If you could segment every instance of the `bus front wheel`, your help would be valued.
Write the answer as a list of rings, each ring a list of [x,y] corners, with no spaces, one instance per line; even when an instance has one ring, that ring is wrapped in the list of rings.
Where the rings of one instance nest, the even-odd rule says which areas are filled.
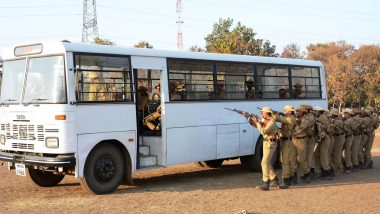
[[[51,172],[38,170],[34,169],[28,169],[28,176],[32,182],[33,181],[36,184],[41,187],[50,187],[55,186],[63,180],[64,176],[63,174],[55,174]]]
[[[114,146],[110,144],[104,144],[96,147],[90,153],[86,161],[84,169],[84,174],[82,178],[80,178],[80,182],[83,188],[90,192],[97,194],[102,194],[109,193],[113,191],[119,186],[122,181],[124,177],[125,171],[125,164],[123,156],[121,152]]]

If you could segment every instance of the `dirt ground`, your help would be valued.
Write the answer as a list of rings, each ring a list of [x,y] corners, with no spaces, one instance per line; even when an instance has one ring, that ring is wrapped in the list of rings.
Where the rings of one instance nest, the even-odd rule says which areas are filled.
[[[259,191],[256,186],[260,184],[261,177],[260,173],[248,172],[241,168],[238,160],[226,162],[222,168],[218,169],[201,168],[193,164],[187,164],[151,171],[139,172],[134,175],[135,186],[120,186],[118,190],[111,194],[105,195],[92,195],[83,190],[76,179],[72,177],[66,177],[59,186],[51,188],[36,187],[24,177],[16,176],[14,171],[8,171],[5,165],[0,167],[0,213],[56,213],[60,212],[71,213],[160,213],[296,213],[380,213],[380,132],[378,129],[373,150],[374,158],[374,169],[366,170],[349,174],[338,174],[333,181],[322,181],[317,179],[307,185],[301,184],[286,190],[275,189],[268,192]]]

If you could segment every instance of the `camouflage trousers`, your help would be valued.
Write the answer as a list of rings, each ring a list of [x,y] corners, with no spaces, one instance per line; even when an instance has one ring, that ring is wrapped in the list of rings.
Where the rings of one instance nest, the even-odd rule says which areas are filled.
[[[315,165],[317,168],[321,168],[324,170],[329,170],[330,168],[330,157],[331,157],[329,152],[330,146],[330,138],[328,135],[322,139],[320,143],[318,143],[316,148],[315,151]]]
[[[301,169],[304,174],[306,174],[310,172],[310,168],[308,164],[307,157],[307,138],[294,138],[293,136],[293,141],[292,141],[296,149],[298,161]]]
[[[365,153],[365,157],[367,161],[372,161],[372,157],[371,152],[375,136],[375,132],[374,131],[368,135],[368,141],[364,149]]]
[[[351,135],[346,135],[345,139],[344,150],[344,154],[345,166],[348,167],[352,167],[352,163],[351,159],[352,155],[351,155],[352,153],[351,148],[352,150],[352,144],[353,136]]]
[[[355,135],[353,136],[352,145],[352,163],[354,166],[358,166],[359,162],[359,154],[360,150],[363,150],[360,148],[363,148],[362,141],[362,135]],[[364,136],[363,137],[364,139]]]
[[[370,136],[366,135],[362,135],[359,147],[358,160],[359,161],[362,163],[366,162],[365,161],[365,149],[368,144],[368,143]]]
[[[329,162],[330,168],[333,168],[333,159],[334,161],[333,157],[334,145],[335,144],[334,137],[330,135],[329,138],[330,138],[329,153]]]
[[[276,174],[272,165],[272,161],[273,155],[275,155],[277,147],[277,144],[278,143],[267,140],[264,139],[263,146],[263,155],[261,164],[263,176],[263,182],[267,182],[276,178]]]
[[[316,147],[316,138],[314,137],[311,137],[307,138],[307,160],[309,168],[315,168],[315,157],[314,155]]]
[[[344,170],[342,160],[343,156],[342,151],[343,153],[343,149],[345,142],[345,136],[343,133],[342,135],[336,136],[334,136],[334,141],[333,158],[333,166],[335,170],[336,171],[338,172]]]
[[[284,178],[288,178],[292,176],[293,176],[294,172],[296,172],[298,164],[297,159],[297,153],[296,148],[291,139],[287,140],[282,140],[281,145],[281,153],[282,173],[282,177]]]

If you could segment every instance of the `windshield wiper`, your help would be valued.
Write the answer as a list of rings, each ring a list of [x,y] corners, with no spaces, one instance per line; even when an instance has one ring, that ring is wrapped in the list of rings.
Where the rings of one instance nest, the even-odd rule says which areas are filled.
[[[9,98],[0,103],[0,105],[4,105],[6,102],[10,102],[17,101],[17,100]]]
[[[25,105],[30,105],[31,104],[35,101],[39,101],[37,102],[42,101],[51,100],[47,98],[36,98],[34,99],[33,99],[28,103]]]

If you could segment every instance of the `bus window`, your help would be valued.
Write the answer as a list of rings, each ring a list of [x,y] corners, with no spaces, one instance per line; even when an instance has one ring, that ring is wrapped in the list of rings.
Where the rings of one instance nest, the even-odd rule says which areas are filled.
[[[257,68],[257,74],[259,82],[258,84],[259,96],[261,98],[280,98],[279,92],[281,88],[285,86],[285,87],[289,85],[288,71],[288,67],[283,66],[267,65],[258,65]]]
[[[254,72],[253,65],[246,64],[228,63],[217,63],[216,65],[217,75],[217,79],[226,82],[224,87],[226,96],[221,99],[255,99],[254,90]],[[218,90],[215,92],[218,93]]]
[[[291,67],[291,73],[293,86],[293,90],[292,97],[295,98],[317,98],[321,97],[321,88],[320,83],[319,70],[318,68],[302,67]]]
[[[122,57],[90,55],[75,55],[75,66],[77,74],[77,94],[79,102],[127,102],[132,101],[132,88],[131,75],[128,57]]]
[[[208,62],[201,61],[179,60],[168,60],[169,76],[169,80],[176,82],[177,85],[184,85],[184,87],[181,91],[183,94],[183,100],[210,100],[209,94],[214,92],[214,86],[213,67],[212,63]]]

